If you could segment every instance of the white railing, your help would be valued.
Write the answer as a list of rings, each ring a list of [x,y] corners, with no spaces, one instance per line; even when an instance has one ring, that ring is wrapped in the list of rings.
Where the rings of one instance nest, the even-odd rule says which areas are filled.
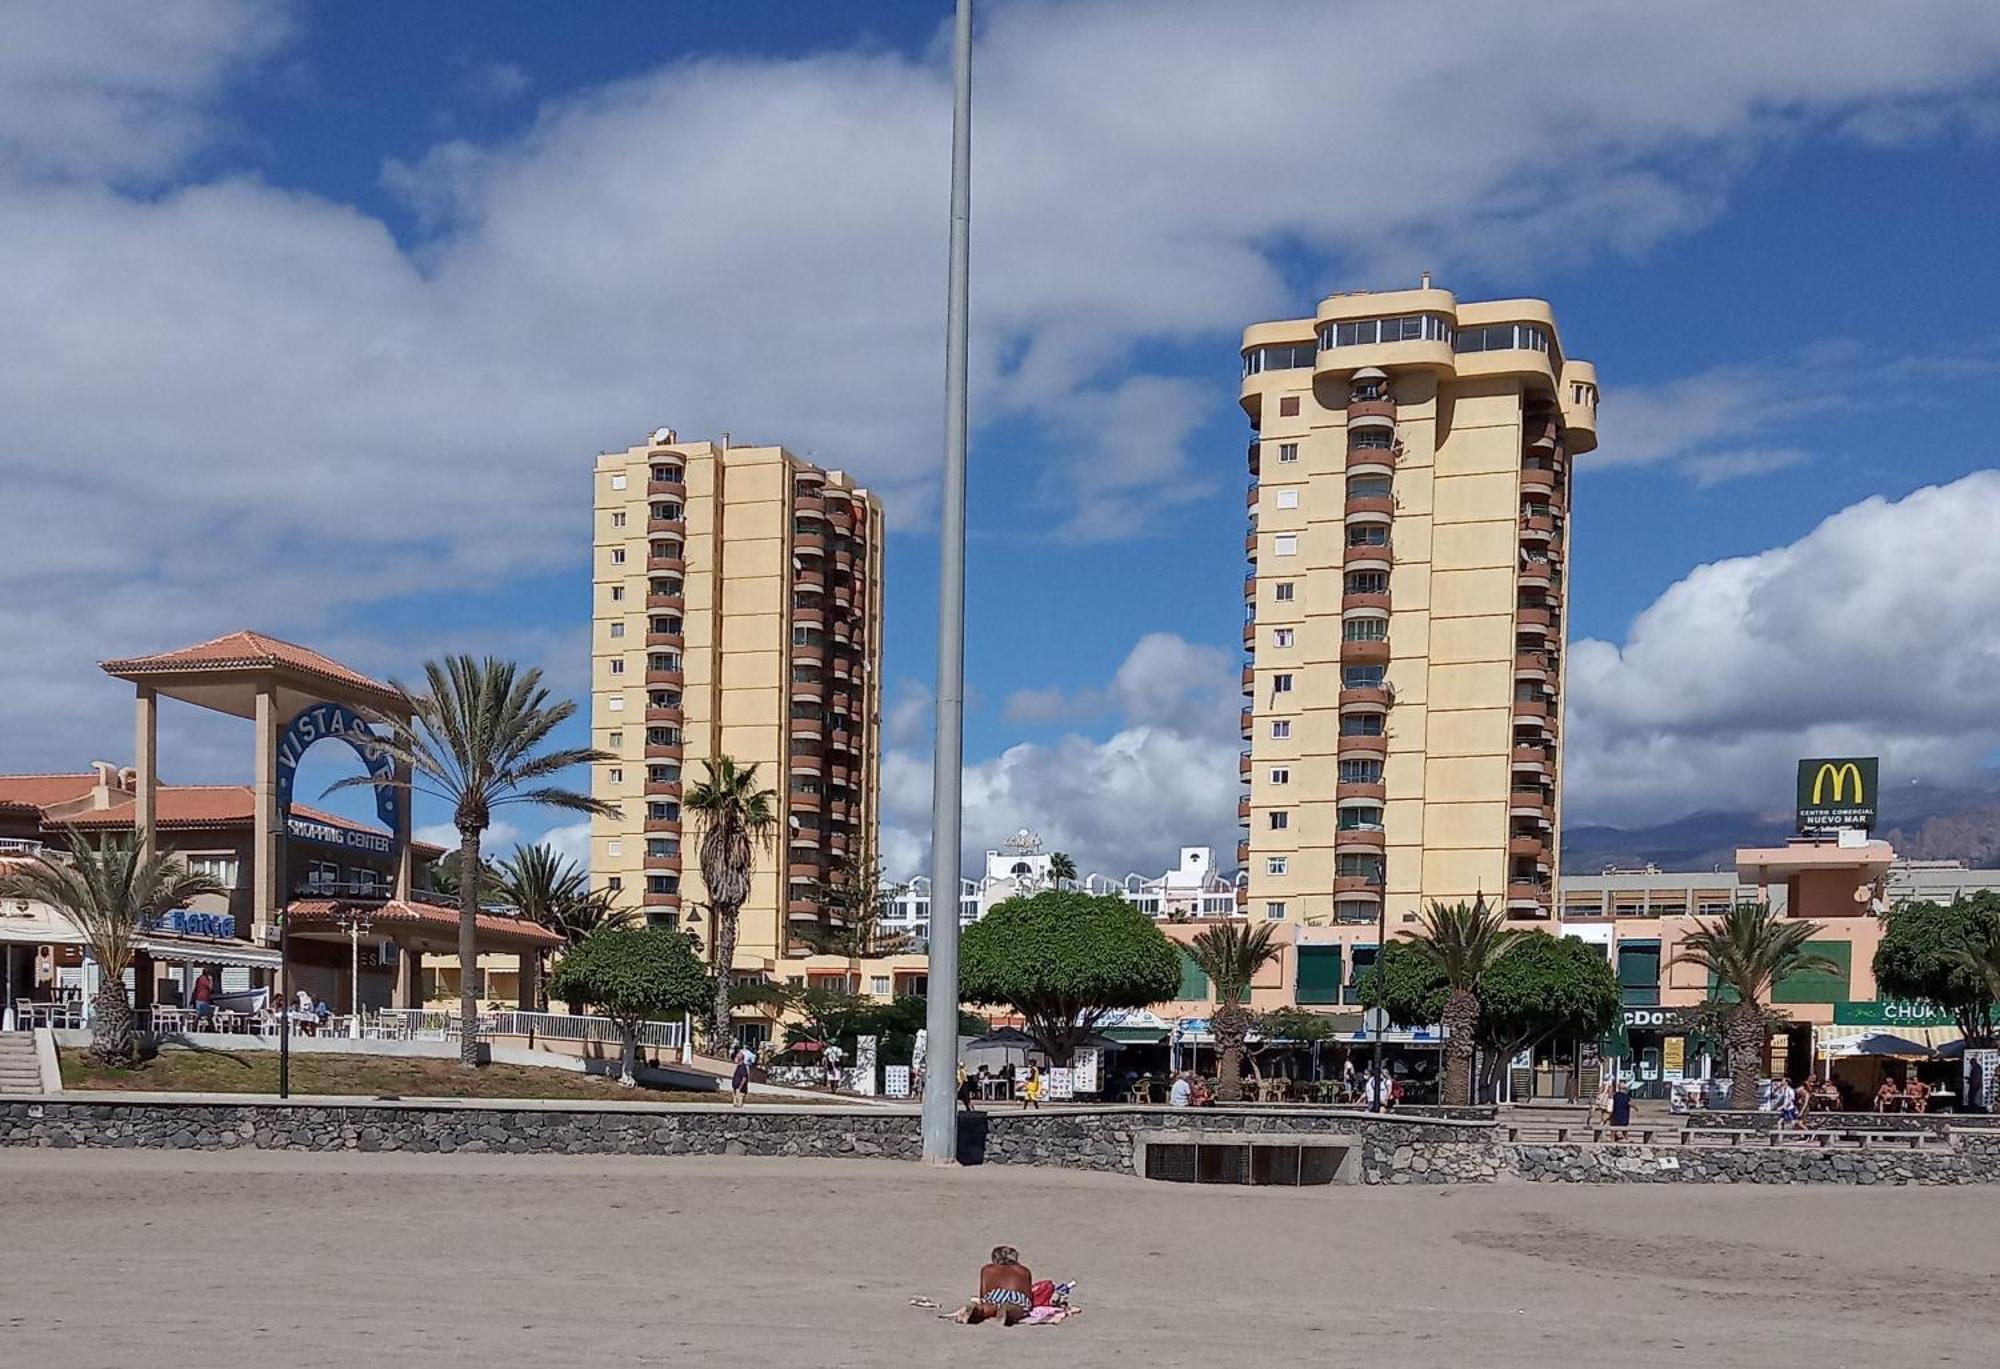
[[[36,855],[44,851],[44,845],[40,840],[20,838],[0,838],[0,853]]]
[[[505,1036],[535,1039],[619,1044],[622,1040],[617,1023],[606,1017],[505,1010],[480,1013],[475,1023],[479,1037]],[[386,1009],[374,1015],[376,1022],[394,1033],[414,1039],[451,1039],[459,1033],[460,1019],[456,1012],[443,1009]],[[639,1044],[668,1049],[680,1049],[684,1038],[683,1023],[654,1021],[640,1024]]]

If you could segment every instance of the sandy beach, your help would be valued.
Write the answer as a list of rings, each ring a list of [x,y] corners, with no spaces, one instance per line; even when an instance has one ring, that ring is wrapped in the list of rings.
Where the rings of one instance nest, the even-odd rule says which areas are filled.
[[[1220,1190],[1024,1168],[936,1171],[897,1163],[576,1158],[10,1152],[0,1155],[8,1195],[0,1260],[0,1337],[9,1364],[63,1369],[156,1363],[512,1365],[1214,1365],[1531,1366],[1576,1362],[1704,1366],[1989,1364],[2000,1328],[2000,1189],[1565,1188]],[[908,1304],[911,1297],[962,1299],[988,1246],[1015,1243],[1037,1275],[1078,1279],[1085,1316],[1051,1329],[958,1328]]]

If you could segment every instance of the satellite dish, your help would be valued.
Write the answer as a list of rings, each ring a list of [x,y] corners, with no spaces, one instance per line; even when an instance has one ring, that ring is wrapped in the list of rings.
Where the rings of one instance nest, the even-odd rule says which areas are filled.
[[[673,444],[677,439],[676,431],[669,427],[660,427],[651,434],[651,443],[655,445]]]
[[[1386,1010],[1381,1008],[1370,1008],[1365,1011],[1362,1018],[1363,1029],[1372,1034],[1379,1034],[1387,1030],[1390,1024]]]
[[[1869,902],[1873,896],[1872,886],[1868,884],[1857,885],[1851,898],[1858,904],[1864,904]]]

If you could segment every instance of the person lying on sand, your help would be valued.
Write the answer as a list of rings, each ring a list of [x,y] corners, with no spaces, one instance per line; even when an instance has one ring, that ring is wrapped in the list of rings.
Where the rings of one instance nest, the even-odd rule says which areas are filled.
[[[989,1319],[1001,1321],[1003,1325],[1014,1326],[1026,1318],[1031,1308],[1032,1273],[1020,1262],[1018,1253],[1013,1247],[1003,1245],[993,1248],[989,1262],[980,1271],[979,1296],[950,1315],[951,1320],[967,1324],[975,1324]]]

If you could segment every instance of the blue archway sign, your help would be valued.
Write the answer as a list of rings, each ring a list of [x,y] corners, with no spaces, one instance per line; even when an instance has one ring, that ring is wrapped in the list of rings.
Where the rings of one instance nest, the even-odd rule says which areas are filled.
[[[279,808],[284,816],[290,812],[298,764],[307,750],[320,741],[335,737],[353,748],[372,777],[378,817],[392,834],[399,834],[400,793],[394,782],[394,764],[391,758],[372,743],[375,735],[366,721],[354,710],[338,704],[323,702],[308,706],[293,718],[279,738],[276,761]]]

